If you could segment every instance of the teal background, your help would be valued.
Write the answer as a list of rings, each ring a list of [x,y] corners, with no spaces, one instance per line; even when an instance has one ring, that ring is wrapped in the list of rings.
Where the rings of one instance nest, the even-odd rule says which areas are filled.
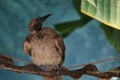
[[[54,14],[46,21],[45,26],[48,26],[54,28],[54,25],[58,23],[75,20],[79,20],[79,16],[73,6],[72,0],[0,0],[0,54],[6,55],[26,60],[31,61],[31,59],[28,55],[24,54],[23,49],[23,42],[27,34],[28,35],[29,34],[28,25],[31,19],[38,16],[41,16],[51,13]],[[99,23],[95,19],[87,24],[82,28],[78,28],[71,33],[70,35],[65,38],[64,37],[64,41],[66,46],[66,57],[64,65],[66,66],[70,66],[82,64],[104,59],[112,57],[120,56],[116,51],[109,43],[106,38],[103,31],[98,27]],[[0,69],[0,80],[42,80],[42,77],[30,74],[21,73],[16,73],[11,71]],[[120,65],[120,62],[116,60],[112,61],[106,62],[105,63],[97,64],[98,69],[101,70],[108,70],[108,69],[116,67]],[[86,75],[85,75],[79,80],[97,80],[97,78]],[[16,61],[14,62],[18,65],[25,65],[25,63],[24,62]],[[64,80],[73,80],[69,77],[68,77],[64,76]],[[111,79],[114,80],[118,80],[116,79]]]

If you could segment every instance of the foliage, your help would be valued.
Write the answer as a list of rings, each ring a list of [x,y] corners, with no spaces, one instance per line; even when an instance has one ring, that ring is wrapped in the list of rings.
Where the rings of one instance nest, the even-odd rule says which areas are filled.
[[[82,12],[87,15],[100,21],[103,23],[112,27],[120,30],[120,11],[119,7],[120,9],[119,3],[120,5],[120,0],[82,0],[81,5],[81,12]]]
[[[77,12],[80,16],[80,20],[73,21],[62,23],[55,25],[55,29],[59,31],[62,35],[64,37],[66,37],[68,35],[77,28],[80,28],[86,24],[90,21],[94,19],[91,19],[94,18],[101,21],[102,22],[108,25],[103,25],[101,22],[102,29],[103,29],[106,36],[109,42],[115,47],[118,52],[120,52],[120,40],[119,36],[120,34],[120,30],[116,30],[119,29],[120,29],[120,14],[119,16],[120,12],[119,6],[120,0],[73,0],[73,6],[76,10]],[[112,3],[112,4],[109,3],[113,2]],[[88,15],[85,15],[86,13]],[[107,26],[112,26],[110,27],[109,27]],[[113,28],[112,28],[111,27],[115,27]],[[85,14],[83,14],[84,12]],[[90,18],[91,16],[92,18]],[[116,28],[115,30],[114,28]]]
[[[105,27],[107,26],[103,24],[101,24],[101,26],[105,33],[107,38],[111,44],[115,47],[118,52],[120,52],[120,30],[109,27]]]
[[[63,37],[66,37],[73,31],[77,28],[81,28],[82,27],[90,21],[91,21],[91,18],[80,12],[80,6],[81,0],[73,0],[73,5],[76,10],[80,16],[80,20],[71,21],[58,24],[55,25],[55,29],[59,31]]]

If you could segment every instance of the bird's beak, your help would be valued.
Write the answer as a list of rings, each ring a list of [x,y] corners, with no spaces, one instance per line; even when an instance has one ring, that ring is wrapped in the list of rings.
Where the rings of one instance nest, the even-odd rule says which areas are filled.
[[[48,17],[52,15],[53,14],[49,14],[47,15],[46,15],[42,17],[39,17],[35,20],[38,22],[42,22],[43,23]]]

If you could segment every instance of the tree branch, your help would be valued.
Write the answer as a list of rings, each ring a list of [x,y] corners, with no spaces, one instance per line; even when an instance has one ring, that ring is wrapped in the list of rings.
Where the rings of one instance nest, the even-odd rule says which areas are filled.
[[[13,59],[12,58],[1,55],[0,56],[0,68],[4,69],[9,70],[20,73],[24,73],[35,74],[41,76],[51,76],[60,75],[69,76],[75,79],[77,79],[81,77],[81,76],[85,74],[93,76],[100,78],[107,78],[116,77],[120,77],[120,66],[114,69],[108,70],[110,71],[102,72],[98,71],[97,67],[95,65],[91,64],[89,64],[80,69],[73,70],[69,70],[64,68],[56,69],[54,69],[50,71],[45,71],[41,69],[41,68],[34,65],[35,64],[30,64],[23,66],[18,66],[13,63]]]

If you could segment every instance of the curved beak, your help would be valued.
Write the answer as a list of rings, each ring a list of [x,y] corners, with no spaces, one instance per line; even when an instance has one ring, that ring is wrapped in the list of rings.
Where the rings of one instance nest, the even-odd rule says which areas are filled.
[[[35,20],[38,22],[43,23],[48,17],[52,15],[53,14],[50,14],[46,15],[42,17],[39,17]]]
[[[36,31],[34,32],[39,31],[43,28],[42,27],[44,22],[48,17],[52,15],[53,14],[49,14],[47,15],[46,15],[42,17],[38,17],[34,19],[30,22],[30,30],[31,32]]]

